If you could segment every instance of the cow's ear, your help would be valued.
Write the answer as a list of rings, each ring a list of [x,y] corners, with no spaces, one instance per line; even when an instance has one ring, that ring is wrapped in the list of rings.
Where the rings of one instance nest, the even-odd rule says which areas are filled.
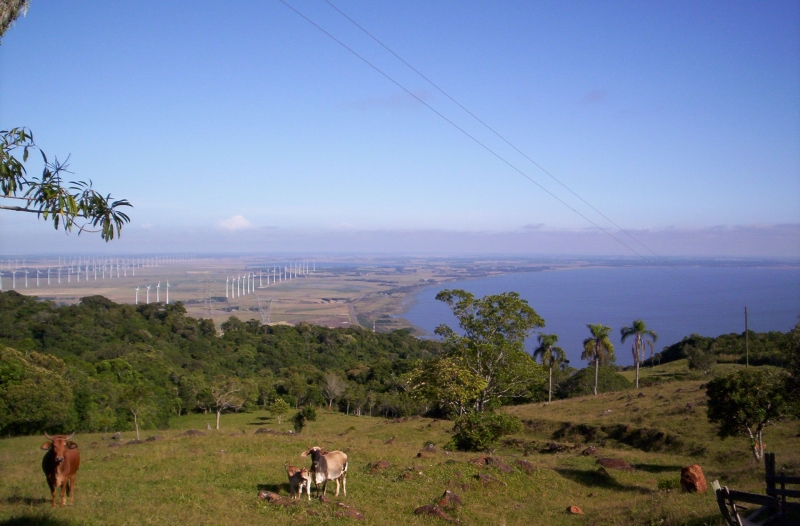
[[[52,448],[52,444],[51,442],[47,442],[47,443],[42,444],[41,449],[44,450],[48,450]]]
[[[308,455],[308,451],[305,451],[300,454],[301,457],[306,457]]]
[[[328,454],[328,452],[323,450],[319,452],[321,453],[320,454],[323,456]]]
[[[69,441],[66,444],[67,448],[70,449],[77,449],[78,447],[78,446],[75,442]]]

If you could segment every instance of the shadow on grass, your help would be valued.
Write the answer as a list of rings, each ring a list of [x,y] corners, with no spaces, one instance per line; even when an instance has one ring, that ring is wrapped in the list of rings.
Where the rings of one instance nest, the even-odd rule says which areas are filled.
[[[637,471],[643,471],[651,473],[678,472],[679,474],[683,466],[670,466],[651,464],[635,464],[634,467]]]
[[[275,493],[281,494],[281,492],[290,493],[290,487],[289,483],[283,483],[281,484],[258,484],[256,488],[260,491],[269,491]]]
[[[0,521],[0,526],[70,526],[70,522],[62,519],[58,519],[46,516],[26,515],[16,517]]]
[[[726,523],[720,514],[713,514],[704,517],[700,517],[689,519],[685,522],[680,523],[686,526],[725,526]]]
[[[47,503],[49,503],[49,499],[41,497],[25,497],[13,495],[2,500],[7,504],[23,504],[27,506],[31,506],[40,505]]]
[[[255,426],[260,426],[264,424],[264,423],[274,419],[271,417],[265,417],[261,416],[263,417],[256,417],[256,421],[246,423],[248,424],[246,425]]]
[[[597,471],[591,471],[559,468],[554,470],[563,477],[588,487],[593,487],[602,488],[625,492],[637,492],[643,494],[649,494],[654,492],[649,489],[636,486],[628,486],[621,484],[611,476]]]

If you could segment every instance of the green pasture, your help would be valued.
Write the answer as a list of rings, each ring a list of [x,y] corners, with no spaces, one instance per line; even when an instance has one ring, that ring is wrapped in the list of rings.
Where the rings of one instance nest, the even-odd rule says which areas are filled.
[[[111,433],[76,435],[82,456],[75,506],[51,510],[47,485],[40,467],[43,437],[21,437],[0,440],[0,525],[156,525],[348,524],[441,524],[443,520],[413,514],[416,507],[435,503],[447,488],[463,499],[463,507],[446,511],[464,524],[589,525],[722,525],[712,493],[688,494],[679,491],[680,467],[700,463],[708,480],[718,479],[725,485],[741,490],[763,492],[763,466],[754,460],[745,439],[719,440],[706,420],[703,380],[685,380],[660,384],[636,390],[507,408],[526,423],[524,432],[506,440],[491,453],[446,452],[442,447],[449,439],[450,422],[415,417],[396,422],[382,418],[358,417],[319,410],[319,417],[300,434],[290,434],[286,417],[281,426],[266,411],[223,415],[221,431],[206,431],[206,423],[213,423],[213,415],[193,415],[173,419],[171,429],[144,431],[142,440],[155,435],[160,439],[140,444],[112,447]],[[283,462],[306,465],[310,462],[298,454],[313,445],[345,451],[349,455],[348,496],[334,497],[329,484],[330,503],[303,500],[287,507],[267,503],[256,498],[260,490],[289,494]],[[791,422],[767,429],[767,450],[776,453],[779,464],[795,475],[800,469],[800,422]],[[595,456],[581,455],[587,445],[599,446],[599,456],[625,459],[634,471],[599,471]],[[364,521],[336,516],[341,501],[363,513]],[[490,454],[506,466],[479,464],[472,461]],[[391,463],[391,468],[373,470],[369,465],[382,459]],[[583,515],[570,515],[565,510],[572,505],[581,507]],[[202,430],[204,436],[181,436],[188,429]],[[261,427],[288,434],[254,433]],[[417,455],[430,442],[436,450]],[[132,432],[125,432],[121,443],[135,438]],[[477,479],[480,474],[490,475],[488,482]],[[527,471],[517,461],[529,462]]]

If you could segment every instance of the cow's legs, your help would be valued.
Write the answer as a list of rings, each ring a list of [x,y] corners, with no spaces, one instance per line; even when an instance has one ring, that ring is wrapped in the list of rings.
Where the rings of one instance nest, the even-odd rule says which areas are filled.
[[[49,484],[51,492],[51,503],[53,508],[57,507],[56,506],[56,486],[53,484]]]
[[[346,498],[346,471],[345,471],[342,477],[342,481],[343,493]]]
[[[76,488],[76,475],[73,475],[70,479],[68,489],[68,493],[70,501],[70,506],[72,506],[74,502],[74,495]]]
[[[63,480],[61,483],[60,495],[61,499],[61,505],[62,507],[66,505],[67,488],[68,484],[68,480]]]

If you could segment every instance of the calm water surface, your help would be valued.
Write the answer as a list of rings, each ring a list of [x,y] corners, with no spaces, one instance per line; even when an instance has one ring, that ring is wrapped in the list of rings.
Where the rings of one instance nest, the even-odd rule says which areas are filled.
[[[797,323],[800,312],[800,269],[707,267],[673,268],[651,268],[594,268],[505,275],[467,281],[442,284],[422,290],[413,298],[411,306],[402,316],[434,338],[433,329],[442,323],[457,329],[457,321],[447,305],[434,299],[439,290],[458,288],[466,290],[478,296],[512,291],[517,292],[546,320],[544,332],[556,334],[572,365],[580,368],[586,365],[580,359],[582,341],[590,335],[586,323],[601,323],[612,328],[618,365],[633,364],[630,349],[631,339],[621,345],[619,329],[641,318],[659,337],[655,347],[656,352],[692,333],[708,336],[744,332],[744,307],[748,308],[750,329],[759,332],[790,330]],[[526,346],[530,352],[537,345],[535,332],[527,341]]]

